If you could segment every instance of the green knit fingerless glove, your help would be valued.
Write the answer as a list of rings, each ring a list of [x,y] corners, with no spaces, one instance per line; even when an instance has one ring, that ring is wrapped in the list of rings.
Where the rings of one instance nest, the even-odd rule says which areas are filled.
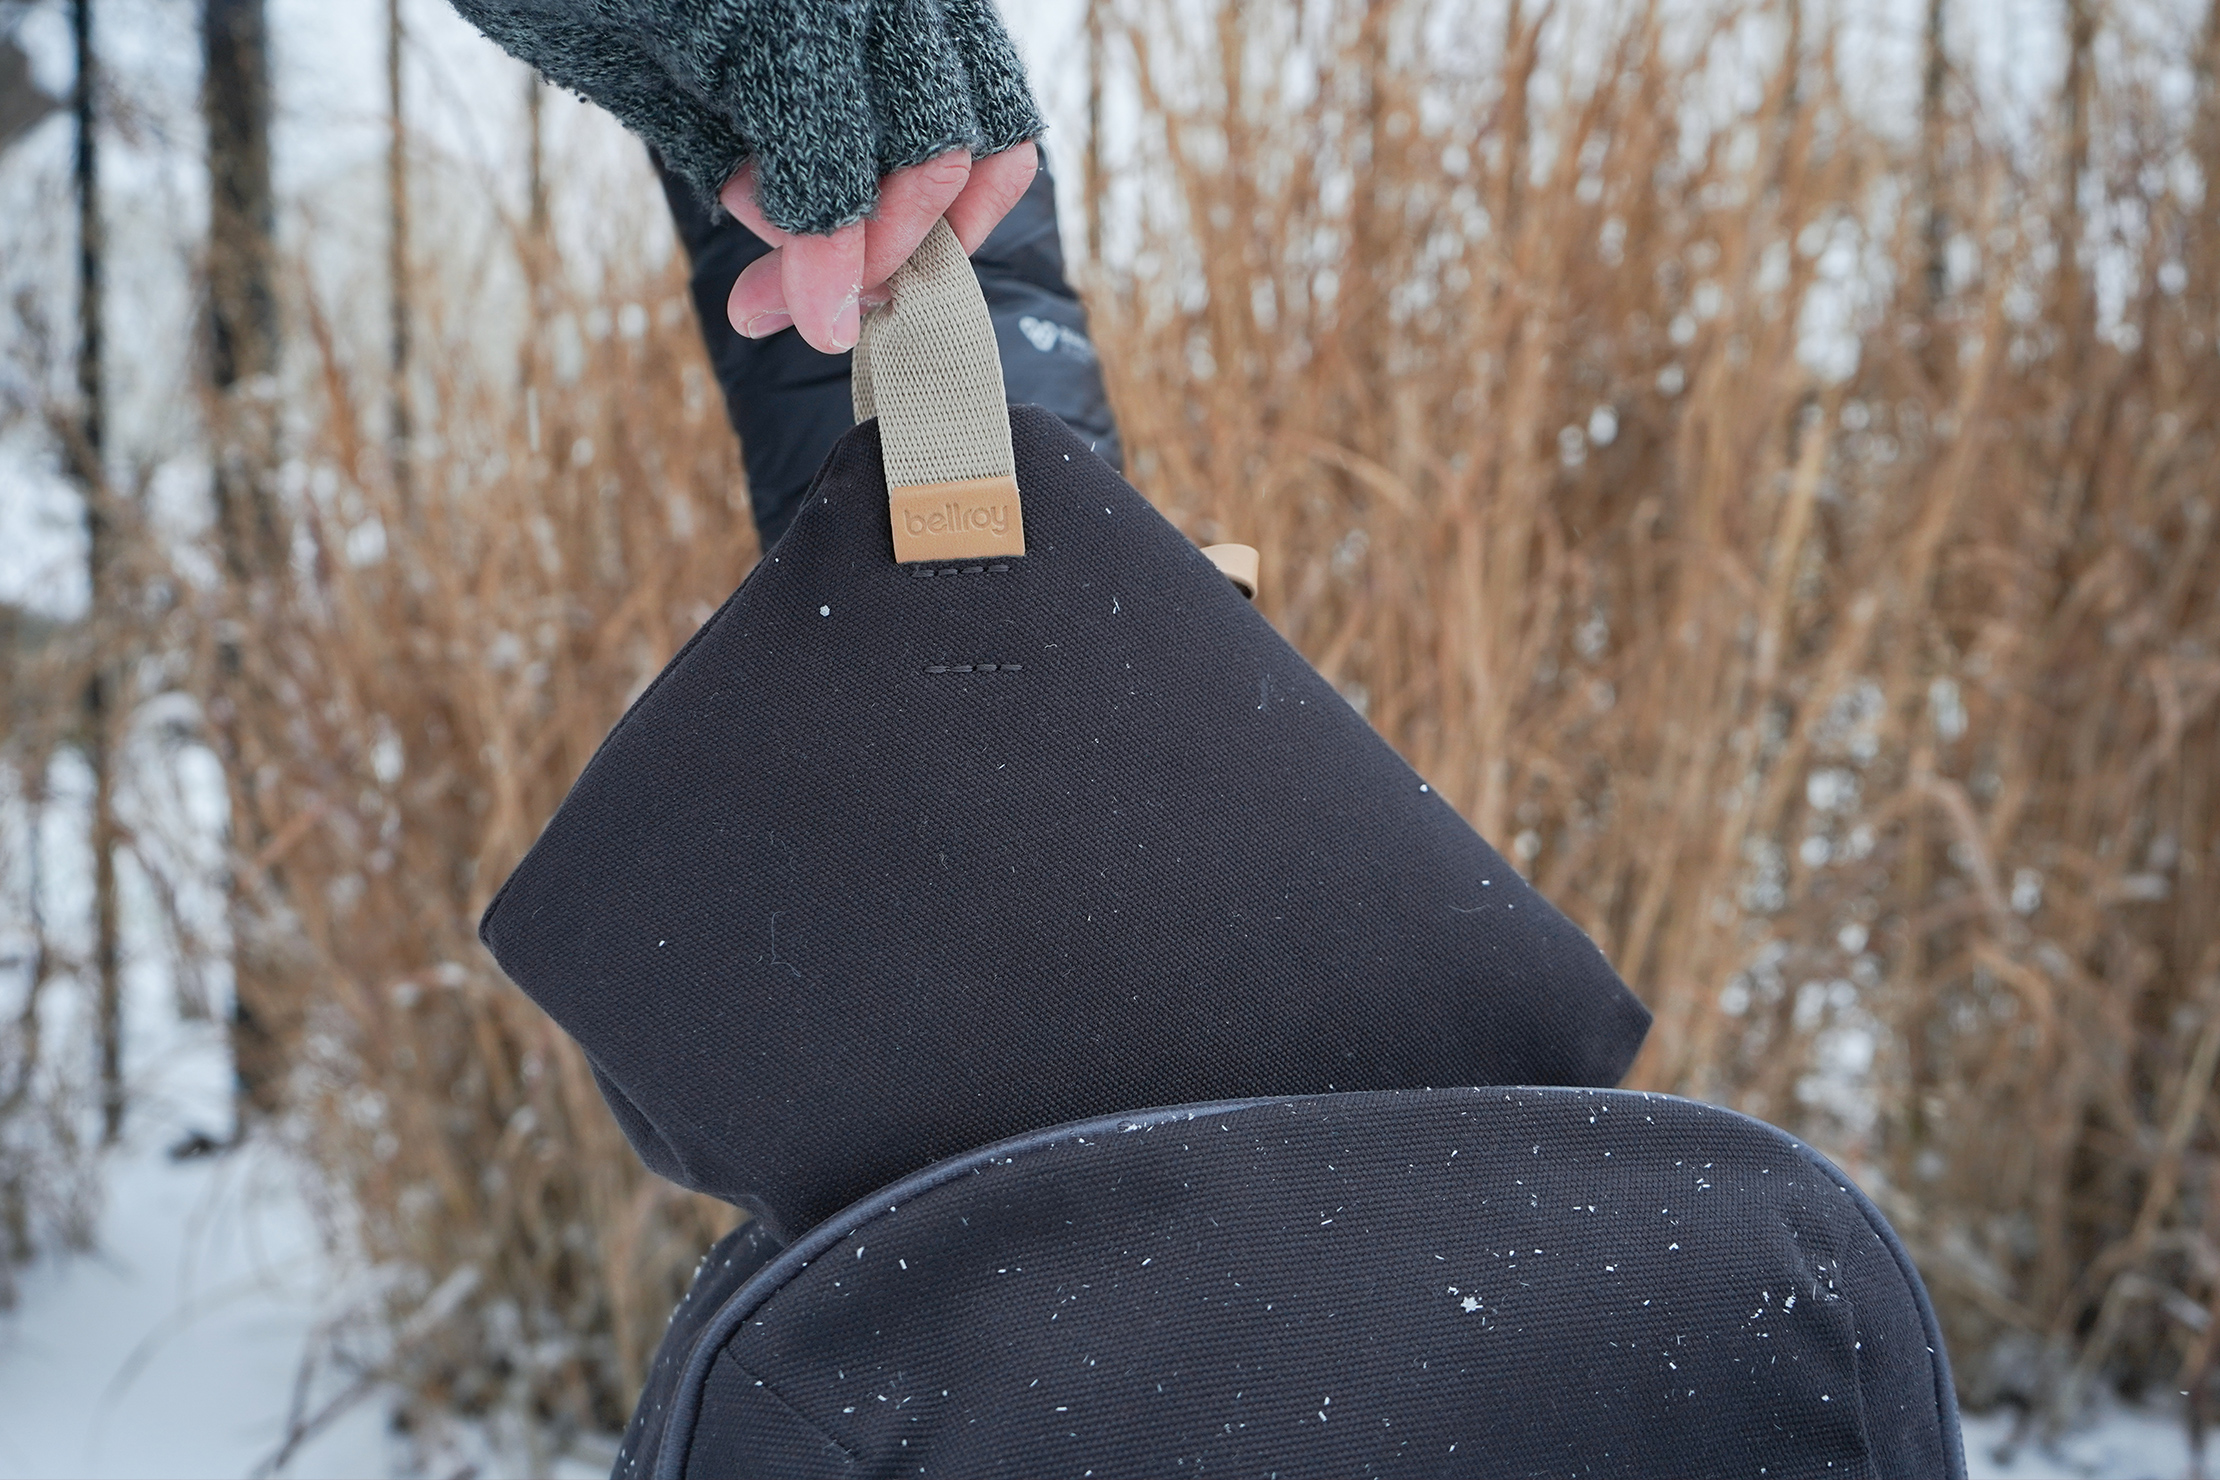
[[[957,147],[982,158],[1040,135],[1043,125],[1016,54],[989,0],[452,0],[490,38],[555,82],[603,106],[649,143],[708,201],[750,157],[758,164],[760,206],[772,224],[791,232],[824,233],[865,217],[877,203],[879,177]]]

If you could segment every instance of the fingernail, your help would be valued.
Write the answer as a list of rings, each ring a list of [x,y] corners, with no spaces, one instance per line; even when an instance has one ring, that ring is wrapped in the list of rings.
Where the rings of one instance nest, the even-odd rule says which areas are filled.
[[[769,311],[752,316],[740,329],[742,336],[752,339],[759,339],[789,327],[793,322],[791,314],[784,311]]]
[[[859,337],[860,329],[860,313],[857,293],[851,290],[834,320],[830,336],[831,342],[836,351],[845,351],[854,347]]]
[[[884,307],[891,303],[891,294],[883,289],[877,289],[860,295],[859,304],[862,311],[868,313]]]

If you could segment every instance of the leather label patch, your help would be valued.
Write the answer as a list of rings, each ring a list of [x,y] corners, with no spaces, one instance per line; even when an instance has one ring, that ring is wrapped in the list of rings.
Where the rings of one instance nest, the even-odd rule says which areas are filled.
[[[1005,556],[1022,556],[1025,552],[1020,496],[1014,476],[998,476],[895,488],[889,492],[895,556],[898,562],[956,561]]]

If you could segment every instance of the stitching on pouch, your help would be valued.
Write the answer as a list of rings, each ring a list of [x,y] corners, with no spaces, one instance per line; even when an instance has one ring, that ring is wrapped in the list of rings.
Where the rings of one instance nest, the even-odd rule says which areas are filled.
[[[838,1437],[826,1426],[790,1400],[727,1351],[720,1354],[720,1359],[728,1363],[744,1376],[752,1380],[780,1405],[842,1453],[852,1462],[860,1462],[860,1456],[857,1451]]]
[[[942,567],[921,566],[913,569],[913,578],[951,577],[961,575],[971,576],[989,573],[1009,573],[1011,568],[1007,563],[998,563],[990,566]]]
[[[1021,671],[1021,665],[1013,663],[980,663],[954,665],[944,664],[930,665],[922,670],[928,674],[1017,672]]]

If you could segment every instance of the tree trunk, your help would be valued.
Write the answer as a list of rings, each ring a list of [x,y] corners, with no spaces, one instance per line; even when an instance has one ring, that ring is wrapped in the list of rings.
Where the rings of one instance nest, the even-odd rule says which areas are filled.
[[[1922,179],[1926,306],[1930,321],[1941,306],[1948,290],[1947,247],[1949,220],[1945,198],[1946,180],[1945,155],[1947,144],[1945,104],[1948,67],[1945,47],[1947,0],[1929,0],[1926,33],[1926,60],[1922,99]]]
[[[96,984],[96,1044],[104,1145],[120,1137],[126,1106],[122,1058],[123,1019],[115,864],[118,836],[114,807],[115,716],[122,666],[115,661],[114,514],[104,472],[104,228],[98,193],[98,75],[92,0],[73,0],[72,15],[76,67],[74,180],[78,231],[78,417],[69,437],[69,463],[85,499],[92,652],[82,703],[85,755],[94,780],[89,837],[94,864],[94,973]]]
[[[2086,348],[2089,294],[2082,280],[2079,257],[2083,227],[2081,192],[2090,164],[2093,120],[2091,114],[2095,83],[2094,42],[2096,27],[2095,0],[2067,0],[2068,61],[2062,99],[2066,128],[2064,175],[2057,217],[2059,256],[2058,300],[2062,310],[2058,320],[2067,329],[2070,353],[2078,357]]]
[[[2189,143],[2190,154],[2207,182],[2220,178],[2220,0],[2208,0],[2195,69],[2196,103]],[[2209,187],[2202,208],[2190,212],[2183,261],[2188,273],[2188,300],[2209,316],[2220,299],[2220,265],[2210,247],[2220,208]]]
[[[525,86],[529,153],[528,164],[528,227],[535,246],[544,242],[549,224],[548,203],[544,166],[543,101],[545,85],[537,71],[527,68],[525,75]]]
[[[550,273],[552,261],[548,189],[545,172],[543,103],[546,84],[535,69],[524,68],[526,126],[528,147],[527,220],[519,255],[525,278],[529,322],[536,326],[544,322],[552,308]],[[538,453],[538,385],[543,335],[529,331],[520,338],[517,376],[526,406],[527,438],[531,451]]]
[[[277,369],[278,333],[275,283],[275,207],[271,181],[269,138],[271,97],[265,0],[204,0],[204,107],[210,186],[206,343],[219,449],[214,491],[226,557],[235,580],[249,585],[273,571],[284,553],[268,470],[274,462],[274,429],[265,379]]]
[[[1104,11],[1108,0],[1089,0],[1085,16],[1087,55],[1087,134],[1083,186],[1087,212],[1086,235],[1090,270],[1099,270],[1102,263],[1105,176],[1103,138],[1106,72]]]
[[[1497,184],[1492,230],[1508,251],[1516,239],[1525,173],[1530,166],[1530,94],[1532,77],[1537,65],[1539,25],[1526,22],[1523,0],[1511,0],[1506,16],[1501,67],[1504,91],[1501,107],[1502,169]]]
[[[203,115],[207,138],[210,202],[204,350],[213,469],[212,494],[232,602],[246,612],[261,606],[285,562],[284,539],[273,487],[277,453],[276,399],[269,391],[278,366],[279,332],[275,278],[275,206],[270,167],[271,96],[268,31],[264,0],[203,0]],[[273,969],[249,886],[235,870],[226,884],[234,982],[229,1028],[238,1129],[279,1108],[289,1055],[292,992],[282,970]],[[256,791],[256,766],[240,721],[254,676],[244,642],[228,630],[219,640],[212,715],[231,790],[231,848],[235,857],[255,854],[264,840]]]
[[[410,228],[402,64],[405,38],[400,0],[386,0],[387,35],[386,70],[389,122],[387,181],[389,201],[388,270],[389,286],[389,452],[394,483],[405,512],[413,503],[413,491],[410,449],[412,430],[408,384],[411,315],[409,265]]]

